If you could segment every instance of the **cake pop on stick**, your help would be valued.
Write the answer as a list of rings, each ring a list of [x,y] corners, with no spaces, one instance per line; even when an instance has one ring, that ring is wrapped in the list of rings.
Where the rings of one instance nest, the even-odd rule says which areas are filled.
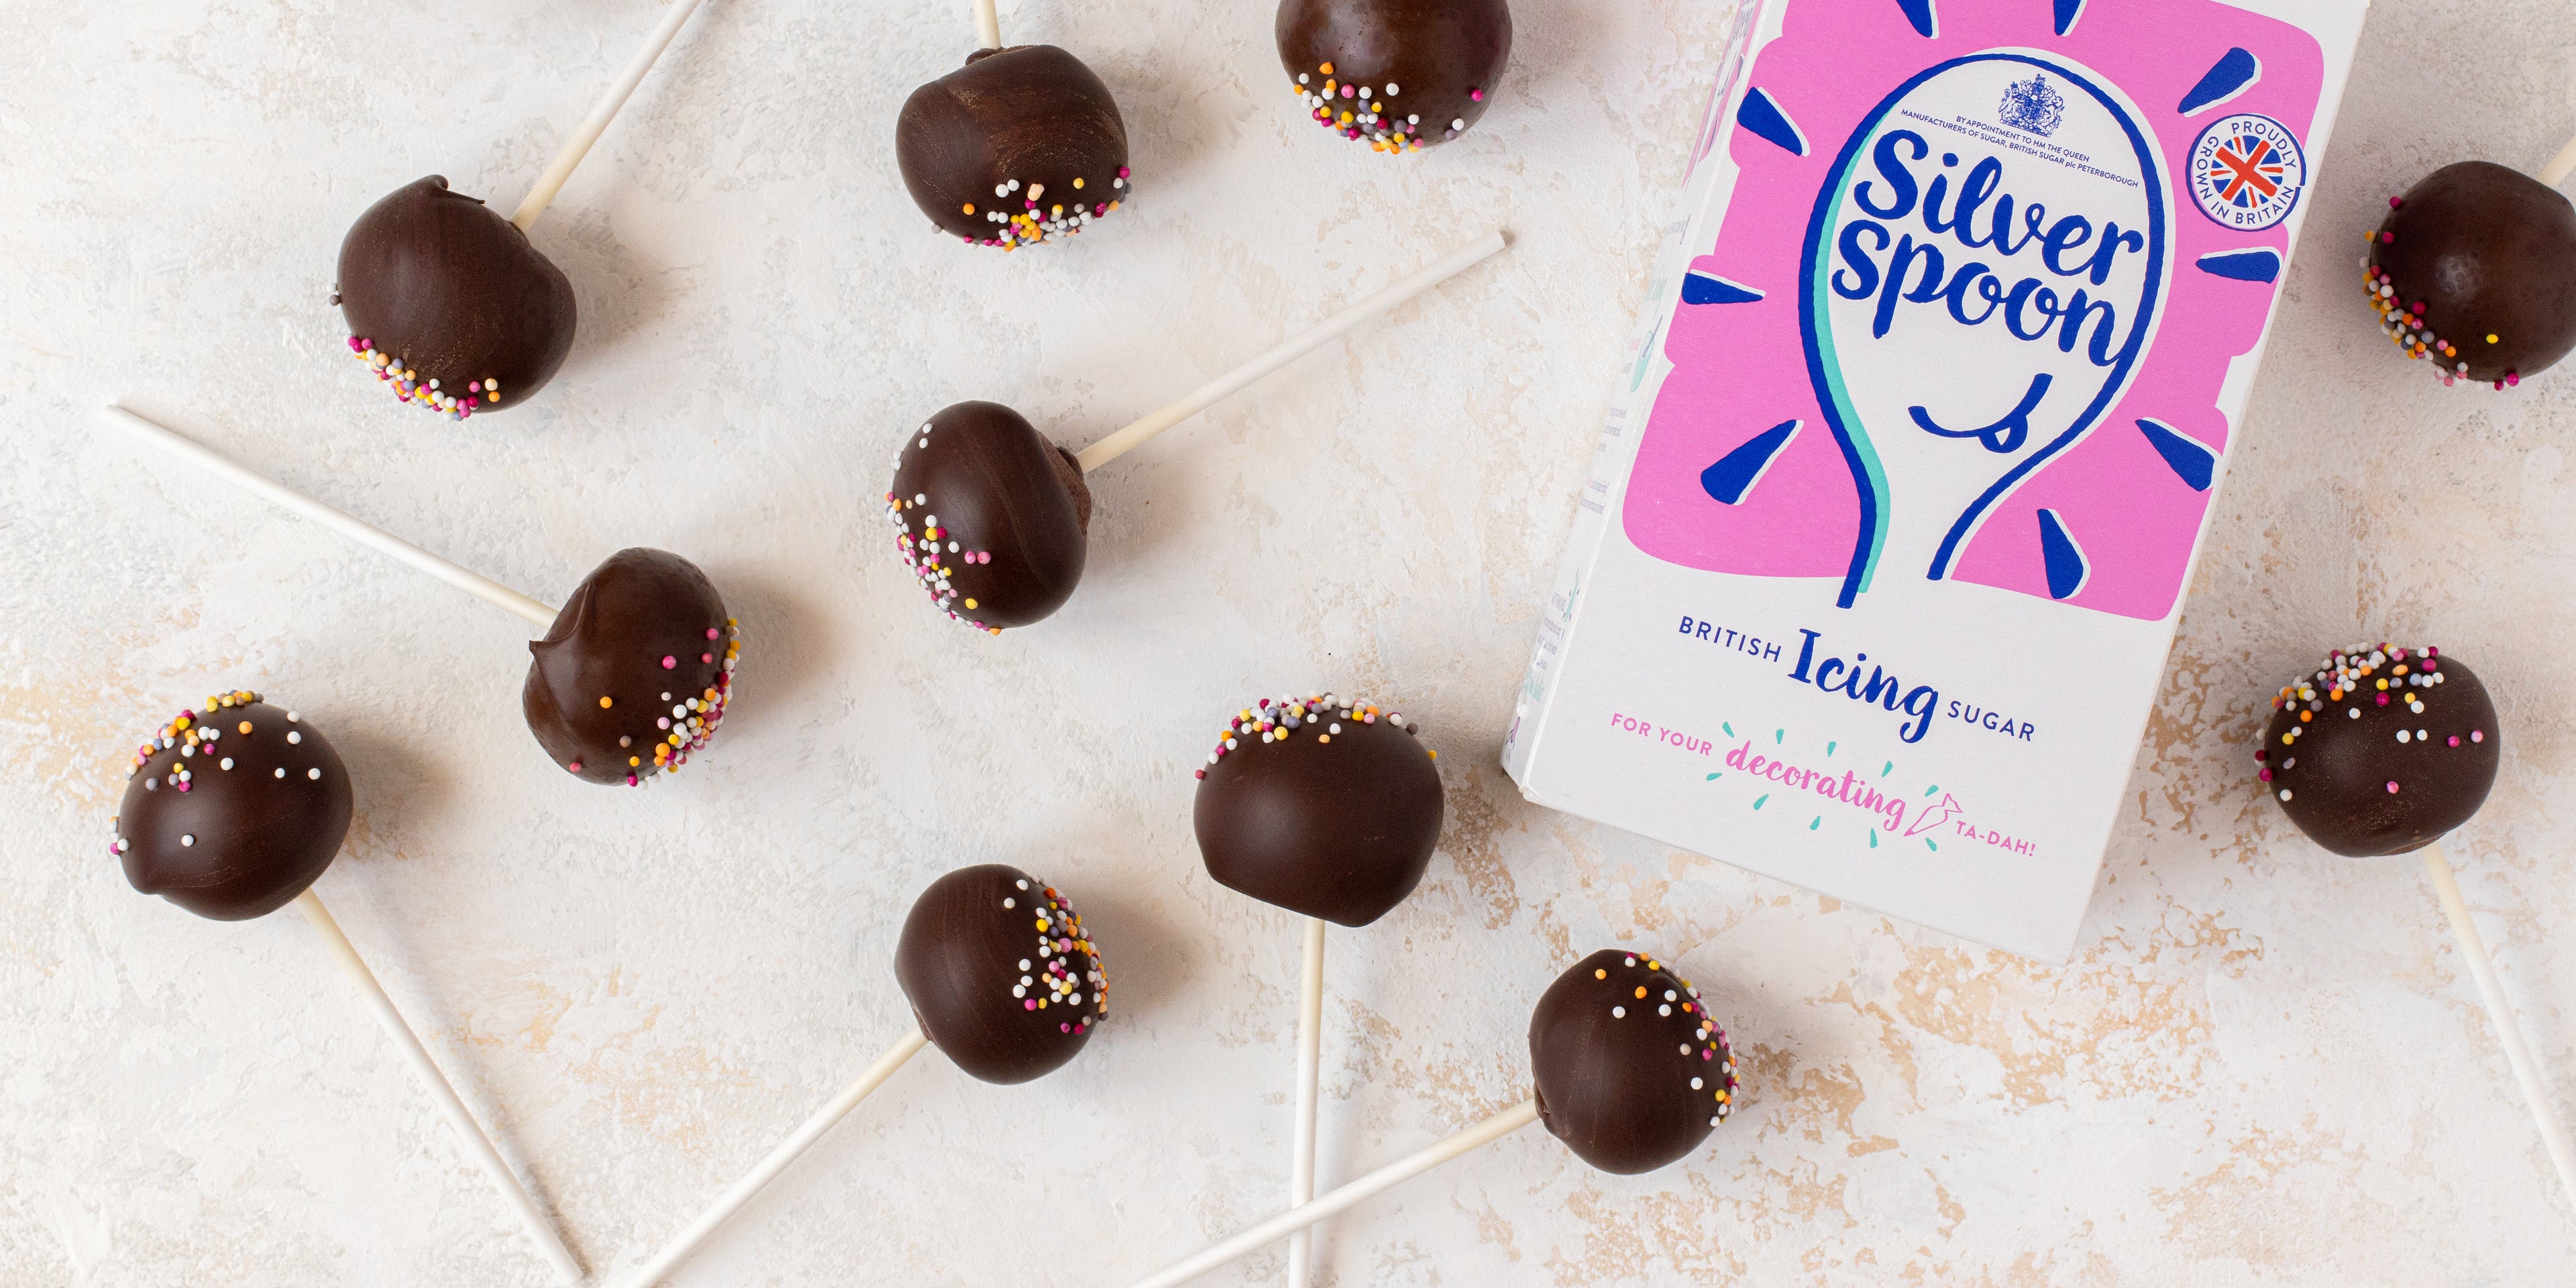
[[[200,709],[183,711],[135,751],[111,846],[132,886],[211,920],[236,921],[260,917],[292,902],[305,914],[403,1057],[565,1284],[582,1280],[581,1266],[468,1110],[311,886],[339,853],[354,814],[350,773],[326,737],[296,713],[270,704],[258,693],[239,690],[209,697]]]
[[[886,510],[903,561],[941,612],[988,633],[1042,621],[1069,599],[1083,571],[1093,498],[1085,477],[1110,461],[1294,360],[1504,248],[1504,234],[1497,229],[1385,287],[1208,382],[1184,397],[1074,453],[1051,442],[1015,411],[999,404],[972,400],[946,407],[905,437],[895,457]]]
[[[1027,1082],[1059,1068],[1079,1053],[1104,1017],[1107,982],[1099,954],[1068,900],[1057,890],[1014,866],[983,864],[955,870],[934,881],[913,904],[898,940],[894,972],[916,1022],[890,1049],[725,1192],[628,1280],[629,1288],[651,1288],[693,1254],[715,1230],[920,1050],[933,1043],[971,1077],[1001,1085]]]
[[[1729,1036],[1709,1015],[1698,990],[1651,957],[1611,948],[1585,957],[1554,981],[1535,1006],[1529,1032],[1534,1096],[1410,1156],[1288,1210],[1135,1283],[1134,1288],[1171,1288],[1536,1121],[1543,1124],[1590,1166],[1623,1175],[1650,1171],[1689,1156],[1732,1111],[1740,1086]]]
[[[572,348],[578,311],[569,279],[525,235],[702,0],[674,0],[644,45],[570,136],[512,216],[506,220],[481,201],[450,190],[444,176],[430,175],[397,189],[364,212],[343,237],[333,301],[344,310],[350,351],[403,401],[458,419],[522,404],[556,374]]]
[[[1347,139],[1366,142],[1372,151],[1393,155],[1418,151],[1456,138],[1483,116],[1507,63],[1512,39],[1512,22],[1506,0],[1281,0],[1273,25],[1279,58],[1311,120]]]
[[[2294,824],[2320,846],[2340,856],[2371,857],[2418,851],[2568,1198],[2576,1203],[2576,1155],[2438,840],[2476,814],[2492,787],[2500,762],[2500,727],[2490,694],[2470,668],[2432,646],[2411,649],[2383,642],[2332,651],[2320,665],[2280,689],[2255,756],[2258,778]]]
[[[1326,693],[1263,699],[1232,717],[1197,775],[1193,825],[1207,871],[1219,883],[1297,914],[1305,921],[1290,1175],[1292,1207],[1312,1198],[1326,922],[1362,927],[1382,917],[1418,886],[1437,844],[1446,806],[1433,752],[1417,743],[1418,727],[1400,714]],[[1288,1288],[1304,1288],[1310,1265],[1311,1239],[1302,1231],[1291,1241]]]
[[[1012,249],[1073,235],[1117,208],[1132,194],[1126,133],[1116,104],[1106,85],[1074,55],[1049,44],[1003,48],[992,0],[974,0],[978,45],[960,68],[916,88],[899,112],[895,144],[899,170],[909,193],[937,230],[971,244]]]
[[[105,423],[149,446],[179,458],[282,508],[548,629],[530,648],[532,658],[521,702],[529,728],[554,763],[587,782],[636,786],[676,770],[709,742],[726,712],[739,651],[739,630],[712,584],[691,562],[668,552],[637,547],[619,551],[586,576],[560,611],[283,486],[203,446],[119,406],[105,408]]]
[[[2555,187],[2576,169],[2576,139],[2571,139],[2535,178],[2492,162],[2470,161],[2444,166],[2389,203],[2389,213],[2366,237],[2370,249],[2363,261],[2367,296],[2385,331],[2411,359],[2430,360],[2445,385],[2474,380],[2503,389],[2554,364],[2576,347],[2576,208]]]

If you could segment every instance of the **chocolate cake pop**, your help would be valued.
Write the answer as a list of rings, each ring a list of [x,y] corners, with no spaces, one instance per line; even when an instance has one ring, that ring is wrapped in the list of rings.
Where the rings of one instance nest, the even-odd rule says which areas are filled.
[[[1072,454],[1049,442],[1020,414],[995,402],[971,401],[946,407],[923,424],[898,451],[888,509],[903,560],[940,611],[991,633],[1043,620],[1069,599],[1083,572],[1092,498]]]
[[[1628,1175],[1653,1170],[1688,1156],[1731,1113],[1739,1082],[1727,1034],[1706,1011],[1698,990],[1653,958],[1613,949],[1595,952],[1559,977],[1543,994],[1532,1015],[1529,1038],[1540,1121],[1588,1164],[1605,1171]]]
[[[1116,103],[1099,77],[1073,55],[1055,46],[1032,45],[972,51],[962,67],[915,89],[899,112],[895,156],[910,196],[938,229],[968,243],[1011,249],[1078,233],[1132,196],[1126,133]]]
[[[333,301],[341,306],[349,328],[348,347],[403,401],[456,419],[524,403],[558,372],[573,343],[578,315],[570,282],[525,236],[702,0],[672,0],[637,53],[569,136],[508,220],[477,200],[449,190],[446,178],[434,174],[392,192],[362,214],[343,240]]]
[[[563,1283],[578,1283],[583,1269],[476,1121],[312,887],[334,859],[352,825],[353,797],[350,774],[329,741],[295,712],[270,705],[256,692],[238,690],[208,697],[200,708],[182,711],[136,749],[110,852],[119,857],[130,885],[211,920],[240,921],[264,916],[293,901],[304,913],[477,1163],[484,1169]]]
[[[1007,1084],[1027,1082],[1061,1067],[1079,1052],[1105,1014],[1106,980],[1103,965],[1078,916],[1058,891],[1010,865],[987,864],[958,869],[938,879],[915,901],[901,932],[895,959],[896,978],[928,1039],[962,1069],[983,1081]]]
[[[1443,788],[1431,762],[1437,754],[1416,742],[1416,729],[1399,714],[1326,694],[1261,700],[1232,719],[1198,778],[1192,822],[1209,874],[1227,887],[1306,916],[1352,927],[1369,925],[1402,901],[1420,883],[1436,845],[1444,815]]]
[[[2333,651],[2319,667],[2280,689],[2256,753],[2259,779],[2295,824],[2321,847],[2340,855],[2358,857],[2416,853],[2420,858],[2566,1194],[2576,1201],[2576,1143],[2557,1114],[2553,1092],[2538,1067],[2441,843],[2442,836],[2468,821],[2485,802],[2498,772],[2501,744],[2496,710],[2486,688],[2467,667],[2433,647],[2409,649],[2385,643]]]
[[[1649,955],[1607,949],[1585,958],[1554,981],[1535,1006],[1529,1032],[1536,1094],[1457,1133],[1254,1225],[1136,1282],[1132,1288],[1176,1288],[1207,1271],[1310,1227],[1371,1197],[1539,1120],[1592,1167],[1624,1175],[1652,1170],[1689,1156],[1734,1109],[1740,1086],[1732,1046],[1695,989]]]
[[[908,434],[892,461],[893,479],[883,499],[903,563],[942,612],[987,634],[1040,621],[1065,603],[1081,577],[1093,499],[1086,477],[1110,461],[1356,326],[1398,305],[1506,246],[1500,230],[1479,238],[1332,315],[1165,406],[1073,453],[1053,444],[1015,411],[993,402],[965,402],[945,408]]]
[[[1024,1083],[1061,1067],[1080,1051],[1104,1016],[1108,983],[1095,946],[1062,894],[1014,867],[990,864],[958,869],[935,880],[912,905],[898,941],[894,973],[916,1016],[913,1027],[714,1201],[627,1281],[631,1288],[651,1288],[695,1253],[730,1218],[914,1056],[933,1043],[965,1072],[986,1082]]]
[[[533,657],[522,691],[523,710],[529,727],[552,760],[586,782],[639,785],[659,772],[672,773],[710,740],[725,712],[739,649],[739,631],[714,587],[693,563],[665,551],[631,547],[610,557],[580,583],[543,638],[528,645]]]
[[[2503,165],[2473,160],[2443,167],[2388,203],[2392,209],[2368,238],[2371,250],[2363,262],[2367,295],[2385,330],[2411,359],[2430,360],[2446,385],[2467,379],[2505,388],[2554,364],[2576,346],[2576,206],[2551,187]]]
[[[2469,668],[2434,648],[2408,649],[2384,643],[2334,651],[2316,669],[2281,688],[2257,751],[2258,777],[2296,825],[2322,847],[2345,856],[2399,854],[2427,845],[2472,816],[2484,802],[2498,772],[2500,743],[2496,711],[2486,690]]]
[[[1317,124],[1387,154],[1412,152],[1456,138],[1483,116],[1508,61],[1513,25],[1506,0],[1281,0],[1274,28],[1279,55],[1299,99]]]
[[[352,822],[350,775],[329,742],[295,713],[268,704],[247,690],[208,697],[200,709],[183,711],[136,750],[111,852],[119,856],[131,886],[213,920],[234,921],[260,917],[283,906],[313,884],[336,856]]]
[[[112,405],[104,417],[111,426],[274,504],[548,630],[530,646],[533,659],[522,692],[523,711],[535,737],[555,763],[587,781],[635,786],[677,769],[712,736],[729,702],[741,635],[711,584],[694,565],[668,552],[639,548],[621,550],[587,576],[560,611],[273,481],[153,421]]]
[[[477,199],[451,191],[444,176],[430,175],[396,190],[371,206],[350,229],[341,245],[334,302],[341,307],[351,332],[347,345],[401,400],[457,419],[519,405],[555,375],[572,348],[578,311],[569,278],[530,243],[521,229]]]

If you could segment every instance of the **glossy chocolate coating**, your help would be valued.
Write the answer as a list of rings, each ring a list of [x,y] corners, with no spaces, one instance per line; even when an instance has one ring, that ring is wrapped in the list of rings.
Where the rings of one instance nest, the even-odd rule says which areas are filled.
[[[1509,58],[1513,23],[1505,0],[1282,0],[1273,27],[1280,59],[1310,116],[1349,139],[1369,142],[1379,151],[1410,151],[1444,142],[1473,127],[1491,103]]]
[[[1401,902],[1419,884],[1436,847],[1444,815],[1444,793],[1430,753],[1400,716],[1323,694],[1319,698],[1273,699],[1236,719],[1200,774],[1193,812],[1194,830],[1209,874],[1222,885],[1297,913],[1352,927],[1369,925]]]
[[[2423,847],[2469,819],[2483,804],[2498,772],[2501,740],[2495,707],[2478,677],[2453,657],[2381,645],[2340,651],[2277,695],[2257,753],[2259,779],[2292,822],[2325,849],[2345,856],[2396,855]]]
[[[896,156],[906,187],[921,210],[943,231],[976,243],[1020,244],[1075,230],[1129,197],[1127,133],[1108,87],[1081,61],[1057,46],[1033,45],[972,53],[963,67],[918,87],[903,104],[897,123]]]
[[[1652,957],[1613,949],[1593,953],[1560,976],[1544,993],[1533,1012],[1529,1037],[1540,1119],[1549,1131],[1595,1168],[1621,1175],[1646,1172],[1682,1159],[1697,1149],[1719,1122],[1731,1115],[1739,1087],[1731,1044],[1694,988]]]
[[[992,402],[970,401],[944,408],[907,436],[897,455],[887,509],[905,564],[941,611],[981,630],[1030,625],[1052,614],[1071,596],[1083,572],[1092,499],[1072,455],[1050,442],[1013,409]]]
[[[241,691],[182,715],[140,749],[116,822],[119,837],[114,845],[131,886],[210,919],[230,921],[262,916],[293,900],[317,879],[336,856],[352,822],[351,776],[326,738],[295,714]]]
[[[335,297],[352,333],[418,376],[417,401],[435,379],[440,395],[476,399],[475,414],[517,406],[535,393],[560,369],[574,340],[577,309],[570,282],[508,219],[473,198],[449,191],[445,177],[433,175],[399,188],[370,207],[350,228],[340,250]],[[499,383],[498,395],[468,389],[489,379]]]
[[[2426,354],[2442,371],[2484,383],[2529,377],[2561,360],[2576,344],[2576,209],[2566,196],[2515,170],[2488,162],[2462,162],[2439,169],[2404,195],[2387,215],[2371,245],[2370,262],[2395,291],[2386,301],[2402,306],[2382,321],[2421,320],[2404,328],[2409,335],[2429,334],[2457,352]]]
[[[695,565],[671,552],[631,547],[610,557],[578,585],[543,639],[531,642],[532,663],[523,688],[523,712],[530,728],[553,762],[588,782],[635,785],[681,765],[713,735],[728,703],[738,632],[715,588]]]
[[[1006,1084],[1026,1082],[1053,1071],[1076,1056],[1105,1015],[1106,976],[1096,948],[1063,895],[1027,873],[1007,865],[987,864],[959,869],[940,877],[917,899],[905,921],[896,951],[895,974],[923,1031],[959,1068],[984,1081]]]

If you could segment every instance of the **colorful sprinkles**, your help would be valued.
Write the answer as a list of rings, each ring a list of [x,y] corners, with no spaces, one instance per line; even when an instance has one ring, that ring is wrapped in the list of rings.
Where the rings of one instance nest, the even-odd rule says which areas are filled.
[[[142,779],[146,792],[166,787],[184,794],[194,789],[199,771],[210,767],[219,774],[234,769],[236,757],[222,753],[238,748],[221,746],[225,738],[246,739],[255,732],[252,720],[224,721],[216,713],[261,703],[261,694],[238,689],[226,694],[209,695],[198,709],[184,710],[139,745],[129,766],[129,781],[146,769],[162,752],[177,752],[165,769]],[[108,848],[111,855],[121,855],[131,848],[129,839],[119,835]],[[285,739],[290,743],[301,743],[301,734],[289,729]],[[306,778],[319,781],[322,773],[318,767],[306,770]],[[291,710],[284,717],[292,725],[301,717]],[[273,776],[284,779],[287,770],[279,766]],[[182,845],[194,845],[193,836],[182,837]]]
[[[2443,684],[2438,647],[2405,648],[2384,642],[2335,651],[2312,673],[2285,685],[2271,703],[2273,711],[2294,711],[2299,722],[2283,733],[2278,747],[2257,746],[2258,778],[2284,802],[2294,799],[2293,790],[2279,784],[2279,776],[2296,766],[2296,741],[2320,718],[2331,719],[2339,706],[2347,719],[2360,719],[2364,705],[2383,708],[2401,704],[2409,714],[2425,715],[2431,691]],[[2435,741],[2427,728],[2396,730],[2395,741],[2402,743]],[[2466,734],[2467,744],[2484,743],[2486,733],[2481,727]],[[2463,737],[2450,734],[2444,744],[2452,749],[2463,746]],[[2392,780],[2385,784],[2388,794],[2399,793],[2402,783]]]
[[[1078,234],[1084,227],[1118,209],[1132,195],[1130,167],[1121,165],[1107,181],[1108,196],[1102,200],[1101,190],[1081,177],[1072,178],[1069,188],[1048,199],[1048,185],[1009,177],[994,186],[990,202],[961,201],[961,213],[994,225],[988,237],[960,236],[967,244],[999,247],[1006,251]]]
[[[957,564],[976,565],[991,564],[992,551],[963,548],[954,531],[943,527],[937,515],[925,511],[930,500],[925,493],[903,498],[890,489],[885,495],[889,522],[896,529],[898,550],[904,564],[928,594],[935,608],[953,619],[993,635],[1001,634],[1002,627],[988,624],[973,615],[979,606],[974,598],[962,595],[952,582]],[[914,446],[928,448],[933,426],[925,422],[915,434],[907,437],[905,451]],[[922,531],[916,537],[908,512],[922,508]],[[902,466],[902,451],[898,450],[892,467],[899,476]]]
[[[491,377],[468,382],[463,390],[442,390],[438,378],[423,380],[415,368],[398,364],[393,356],[377,348],[371,338],[352,336],[347,339],[352,354],[368,365],[379,381],[391,386],[399,399],[461,421],[479,410],[498,405],[502,397],[498,380]]]
[[[2394,242],[2395,233],[2375,228],[2365,231],[2365,241],[2375,251],[2361,260],[2367,297],[2385,332],[2411,360],[2433,360],[2435,371],[2445,386],[2457,385],[2464,379],[2469,365],[2453,341],[2437,335],[2424,317],[2424,301],[2405,301],[2389,274],[2374,261],[2376,247]],[[2491,383],[2499,391],[2519,384],[2518,372],[2508,370],[2502,378]],[[2487,332],[2482,339],[2491,346],[2499,342],[2499,335]],[[2390,197],[2390,209],[2402,207],[2403,197]]]
[[[1623,957],[1623,968],[1644,970],[1645,980],[1632,986],[1629,979],[1618,980],[1611,991],[1621,999],[1610,1008],[1612,1019],[1646,1018],[1650,1005],[1655,1019],[1678,1019],[1690,1032],[1689,1039],[1677,1044],[1679,1053],[1716,1066],[1689,1079],[1692,1091],[1711,1093],[1713,1113],[1708,1122],[1714,1128],[1731,1115],[1741,1084],[1728,1035],[1707,1013],[1700,991],[1686,979],[1666,974],[1667,966],[1652,958],[1629,954]],[[1595,980],[1607,980],[1608,970],[1595,968]],[[1678,988],[1667,986],[1667,981],[1677,981]]]
[[[1058,1025],[1060,1033],[1080,1034],[1106,1017],[1106,993],[1109,987],[1098,951],[1068,900],[1051,886],[1034,893],[1029,879],[1014,882],[1021,896],[1004,897],[1003,909],[1021,911],[1032,918],[1037,944],[1034,957],[1018,961],[1020,973],[1010,993],[1025,1012],[1038,1012],[1054,1007],[1075,1007],[1078,1013]],[[1091,1013],[1080,1014],[1088,996]],[[1026,910],[1018,907],[1023,896],[1029,901]]]
[[[730,683],[739,659],[741,636],[738,619],[728,618],[723,628],[705,628],[706,645],[697,655],[700,664],[717,663],[716,642],[722,641],[721,669],[713,684],[690,696],[660,691],[649,752],[633,750],[634,734],[619,737],[620,750],[627,750],[625,784],[638,787],[651,780],[655,772],[672,773],[707,744],[721,722],[730,700]],[[613,695],[601,695],[597,703],[601,709],[614,709]],[[585,763],[576,759],[565,766],[569,773],[581,774]],[[657,661],[666,670],[675,665],[675,656],[667,654]]]
[[[1338,79],[1334,63],[1326,60],[1310,72],[1299,73],[1291,88],[1314,122],[1349,139],[1366,142],[1372,151],[1393,155],[1420,151],[1429,146],[1419,112],[1400,111],[1401,85],[1391,81],[1381,85],[1360,84]],[[1453,139],[1467,127],[1463,117],[1454,117],[1444,126],[1435,120],[1430,128],[1441,130],[1439,141]],[[1483,101],[1481,86],[1467,91],[1472,101]]]
[[[1252,707],[1242,709],[1228,722],[1215,747],[1207,756],[1206,764],[1212,766],[1229,753],[1251,743],[1287,742],[1299,730],[1313,730],[1318,742],[1327,744],[1343,730],[1344,724],[1373,724],[1382,720],[1397,728],[1415,732],[1402,715],[1362,702],[1349,702],[1329,693],[1261,699]],[[1205,779],[1206,768],[1195,771],[1194,778]],[[1436,760],[1437,751],[1426,749],[1427,754]]]

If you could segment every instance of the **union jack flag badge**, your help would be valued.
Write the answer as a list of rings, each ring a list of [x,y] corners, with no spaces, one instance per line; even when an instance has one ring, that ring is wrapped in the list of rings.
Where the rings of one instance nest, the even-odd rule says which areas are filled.
[[[2226,228],[2245,231],[2267,229],[2282,222],[2292,212],[2308,180],[2301,144],[2285,125],[2267,116],[2249,113],[2225,117],[2211,123],[2197,138],[2189,155],[2189,189],[2203,214]]]

